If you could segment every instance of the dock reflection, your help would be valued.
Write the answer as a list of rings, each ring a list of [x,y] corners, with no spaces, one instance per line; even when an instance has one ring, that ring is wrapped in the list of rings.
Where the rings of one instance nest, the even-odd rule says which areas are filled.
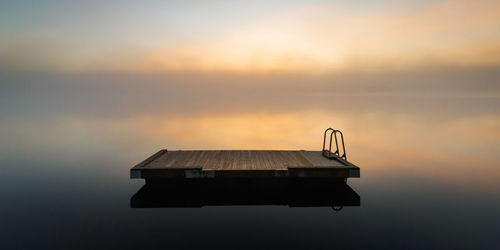
[[[360,196],[342,180],[335,180],[322,178],[314,179],[283,180],[267,179],[198,179],[160,180],[147,180],[146,184],[136,193],[131,198],[131,208],[193,208],[207,206],[254,205],[285,205],[291,207],[331,207],[335,210],[339,210],[346,206],[360,206]]]

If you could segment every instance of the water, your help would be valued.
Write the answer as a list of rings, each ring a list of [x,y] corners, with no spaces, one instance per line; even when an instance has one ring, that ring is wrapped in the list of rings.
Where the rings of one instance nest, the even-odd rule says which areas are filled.
[[[27,248],[196,248],[303,248],[310,249],[353,248],[425,248],[500,249],[500,181],[500,96],[496,86],[498,74],[489,73],[490,78],[472,84],[467,74],[457,77],[445,72],[440,77],[441,84],[419,75],[422,85],[413,84],[415,76],[392,75],[370,79],[381,82],[402,82],[395,91],[381,83],[374,89],[364,83],[368,77],[343,76],[333,87],[324,88],[327,80],[320,77],[300,78],[287,85],[289,78],[281,76],[249,77],[180,75],[122,76],[118,74],[58,75],[38,73],[20,75],[3,73],[1,77],[0,150],[0,239],[4,249]],[[360,197],[360,206],[347,206],[336,212],[329,207],[247,206],[205,206],[201,208],[131,208],[131,198],[144,184],[144,180],[129,180],[129,168],[161,148],[176,149],[294,149],[317,150],[321,147],[323,130],[330,125],[344,132],[349,160],[361,167],[361,179],[349,179],[348,184]]]

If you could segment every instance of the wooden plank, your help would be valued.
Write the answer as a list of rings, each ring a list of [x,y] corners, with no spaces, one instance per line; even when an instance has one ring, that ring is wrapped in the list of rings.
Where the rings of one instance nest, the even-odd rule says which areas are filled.
[[[134,165],[133,169],[137,169],[142,168],[149,166],[149,164],[153,161],[157,159],[166,153],[167,153],[167,150],[165,149],[161,149],[163,150],[160,150],[156,153],[146,159],[135,166]]]
[[[294,166],[307,167],[313,167],[314,165],[309,159],[304,156],[302,152],[298,151],[300,152],[296,152],[290,153],[290,157],[293,157],[296,161],[297,162],[293,164],[289,164],[288,167]]]
[[[171,169],[182,168],[182,169],[189,168],[200,168],[202,167],[191,162],[194,158],[195,152],[193,151],[170,151],[163,155],[157,159],[151,162],[149,166],[145,166],[148,168],[155,169],[169,168]]]
[[[347,165],[336,159],[328,159],[322,155],[320,151],[300,151],[301,154],[312,163],[312,167],[316,168],[325,167],[346,167]]]

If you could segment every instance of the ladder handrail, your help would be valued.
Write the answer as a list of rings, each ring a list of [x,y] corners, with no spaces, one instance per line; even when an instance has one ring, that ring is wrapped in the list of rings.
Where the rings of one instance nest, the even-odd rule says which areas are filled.
[[[333,135],[335,135],[335,139],[336,151],[335,150],[334,154],[339,155],[339,150],[337,136],[337,130],[333,130],[333,131],[330,135],[330,146],[329,150],[331,153],[331,147],[332,139]]]
[[[339,157],[345,159],[346,161],[346,154],[344,141],[343,134],[340,130],[337,130],[337,132],[339,132],[341,137],[342,143],[343,155]]]
[[[324,133],[324,137],[322,153],[325,157],[330,158],[332,154],[334,154],[343,159],[346,160],[346,154],[344,141],[343,134],[340,130],[336,130],[332,128],[327,128]],[[329,147],[327,152],[326,150],[326,137],[329,130],[333,131],[330,134],[330,142]],[[337,133],[341,134],[340,135],[342,146],[343,153],[341,156],[340,153],[337,136]],[[336,151],[332,153],[331,148],[333,138],[334,136],[335,140]],[[325,155],[325,153],[328,153],[328,156]]]
[[[330,130],[332,130],[332,134],[334,130],[335,129],[330,128],[327,128],[324,133],[324,137],[323,146],[322,152],[326,151],[325,150],[325,145],[327,132]],[[331,153],[331,140],[330,143],[330,150],[329,150]]]

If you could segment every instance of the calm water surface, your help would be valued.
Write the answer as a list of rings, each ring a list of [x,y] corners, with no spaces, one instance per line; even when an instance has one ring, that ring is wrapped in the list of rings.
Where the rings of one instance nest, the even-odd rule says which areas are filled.
[[[70,86],[26,84],[27,80],[18,80],[23,84],[3,84],[0,132],[0,199],[0,241],[4,249],[57,248],[115,248],[119,249],[146,248],[284,248],[326,249],[337,248],[410,248],[500,249],[500,95],[487,91],[479,93],[461,92],[431,94],[388,93],[384,92],[340,94],[334,91],[304,93],[298,90],[284,93],[276,89],[256,91],[227,90],[221,87],[217,90],[183,89],[179,87],[123,90],[108,86],[74,84]],[[361,168],[361,178],[349,180],[348,184],[361,196],[361,205],[335,211],[328,207],[248,206],[207,206],[200,208],[131,208],[130,199],[144,184],[144,180],[129,180],[129,169],[159,149],[294,149],[317,150],[321,147],[323,129],[330,126],[342,129],[346,139],[348,159]]]

